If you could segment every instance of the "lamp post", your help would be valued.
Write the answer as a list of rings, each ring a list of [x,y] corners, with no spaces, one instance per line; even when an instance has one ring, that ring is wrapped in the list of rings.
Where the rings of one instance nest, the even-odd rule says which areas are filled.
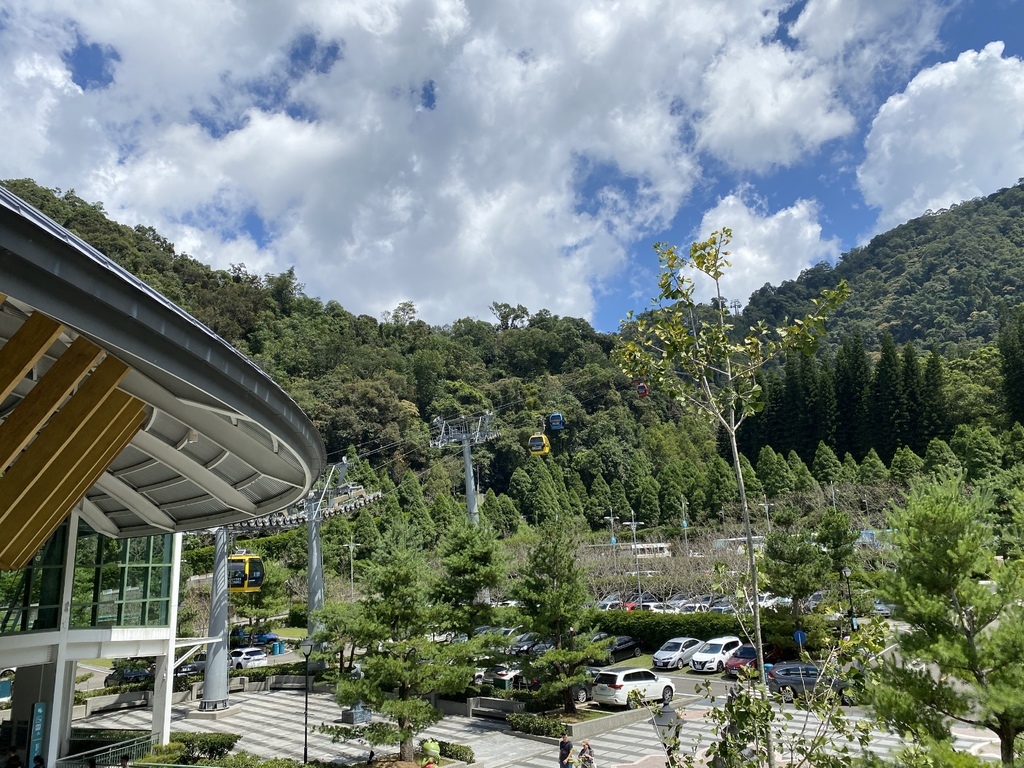
[[[645,524],[636,520],[635,511],[630,508],[631,517],[632,539],[633,546],[634,560],[636,571],[638,590],[638,600],[640,609],[643,610],[643,596],[639,564],[639,555],[637,545],[636,531],[638,526]]]
[[[304,720],[304,740],[303,763],[308,764],[308,704],[309,682],[309,659],[314,647],[314,643],[312,637],[306,637],[300,644],[300,648],[305,660],[305,675]]]
[[[851,570],[848,566],[844,566],[841,570],[841,573],[845,580],[848,589],[849,607],[849,613],[851,628],[851,633],[857,629],[853,603],[852,590],[850,582]]]

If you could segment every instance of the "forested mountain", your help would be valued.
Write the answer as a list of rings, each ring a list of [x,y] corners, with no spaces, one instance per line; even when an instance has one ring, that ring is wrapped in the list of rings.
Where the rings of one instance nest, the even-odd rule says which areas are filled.
[[[745,313],[748,320],[765,319],[772,323],[808,313],[812,296],[846,278],[851,288],[851,297],[840,310],[831,326],[833,346],[849,334],[860,333],[869,349],[878,349],[883,333],[890,333],[898,345],[913,341],[919,348],[962,353],[973,347],[995,341],[1001,314],[1024,301],[1024,182],[1016,186],[919,217],[873,238],[865,247],[852,249],[833,267],[824,262],[777,287],[767,285],[753,294]]]
[[[430,447],[434,419],[492,412],[500,437],[474,448],[484,518],[504,535],[564,512],[584,515],[594,530],[607,529],[606,517],[633,509],[648,529],[681,523],[684,503],[690,525],[717,530],[737,520],[735,480],[708,423],[692,419],[657,391],[642,399],[610,357],[618,336],[596,332],[585,320],[555,316],[543,309],[494,304],[492,320],[462,318],[438,328],[417,320],[415,306],[406,302],[381,318],[352,314],[336,303],[309,297],[294,271],[259,277],[240,265],[217,271],[183,254],[151,228],[123,226],[106,218],[102,205],[18,179],[3,184],[150,284],[255,360],[302,404],[324,437],[331,460],[359,456],[352,478],[385,491],[385,502],[351,524],[365,556],[392,514],[413,519],[426,538],[435,540],[463,509],[461,454]],[[778,318],[806,313],[808,298],[845,277],[853,290],[818,357],[791,357],[783,370],[765,373],[766,408],[740,431],[741,444],[750,465],[748,489],[755,499],[786,499],[805,510],[822,509],[825,483],[837,490],[837,502],[866,527],[897,485],[926,468],[961,463],[973,478],[1011,472],[1024,453],[1024,428],[1012,428],[1023,408],[1004,381],[1024,380],[1024,328],[1010,310],[1019,300],[1014,289],[1024,274],[1023,186],[904,224],[844,257],[835,269],[821,266],[776,289],[767,287],[755,294],[747,317]],[[532,457],[526,443],[554,411],[565,416],[566,429],[547,431],[552,453]],[[1011,318],[1000,340],[1006,355],[996,347],[1000,312]]]

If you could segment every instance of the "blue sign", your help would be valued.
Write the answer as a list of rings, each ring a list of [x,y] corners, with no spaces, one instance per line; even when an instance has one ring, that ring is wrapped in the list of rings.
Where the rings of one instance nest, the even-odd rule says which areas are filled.
[[[42,755],[46,717],[46,710],[47,706],[45,702],[38,702],[33,705],[32,729],[31,730],[29,748],[26,758],[29,764],[33,764],[35,756]]]
[[[611,539],[611,545],[614,546],[617,544],[617,540],[616,537],[612,536]]]
[[[793,636],[795,641],[800,645],[802,645],[806,642],[807,638],[806,633],[802,630],[798,630],[795,631]]]
[[[688,526],[688,522],[684,519],[682,522],[682,526],[683,528],[687,528]]]

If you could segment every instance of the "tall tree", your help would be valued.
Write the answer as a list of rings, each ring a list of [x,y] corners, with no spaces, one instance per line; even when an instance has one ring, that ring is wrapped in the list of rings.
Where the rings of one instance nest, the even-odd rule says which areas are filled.
[[[888,464],[903,440],[906,431],[907,415],[906,401],[902,379],[902,367],[892,336],[887,333],[882,337],[880,358],[875,370],[871,388],[871,397],[869,403],[869,418],[873,436],[872,445],[884,463]]]
[[[1001,366],[1003,377],[1003,390],[1005,398],[1007,415],[1010,423],[1017,422],[1024,423],[1024,309],[1018,306],[1001,324],[998,337],[998,347],[1001,354]]]
[[[864,456],[870,446],[868,439],[870,435],[865,426],[867,422],[867,397],[871,382],[871,369],[860,333],[844,338],[836,355],[834,380],[838,415],[836,430],[836,454],[850,453],[856,458]]]
[[[901,376],[906,416],[904,430],[901,443],[909,447],[916,453],[923,453],[927,445],[923,430],[923,412],[924,378],[917,352],[913,343],[906,343],[903,348],[901,356]]]
[[[946,399],[945,364],[936,350],[932,350],[927,359],[922,380],[921,415],[921,436],[927,450],[928,443],[934,439],[946,440],[950,435],[949,417]]]
[[[635,322],[635,337],[620,348],[619,362],[627,375],[645,380],[712,421],[727,435],[747,540],[748,575],[753,596],[753,635],[762,682],[765,686],[757,575],[752,532],[736,433],[744,420],[760,408],[760,392],[754,376],[768,361],[790,352],[812,352],[825,331],[824,320],[849,295],[845,281],[813,300],[814,312],[774,332],[763,321],[736,340],[733,321],[721,291],[721,279],[729,265],[727,248],[732,236],[732,231],[726,228],[691,246],[686,257],[675,247],[662,243],[655,245],[661,264],[657,308]],[[696,286],[690,274],[712,281],[712,308],[699,307],[695,299]],[[767,745],[769,765],[774,768],[774,750],[770,736]]]
[[[903,507],[895,507],[890,518],[896,569],[883,584],[884,596],[898,607],[900,619],[909,627],[897,636],[899,653],[883,657],[871,687],[876,712],[894,729],[921,738],[951,741],[950,723],[964,723],[992,731],[1000,741],[1002,764],[1014,765],[1014,740],[1024,732],[1024,581],[1024,562],[1017,559],[1000,561],[995,558],[995,534],[988,520],[994,502],[989,492],[978,488],[969,491],[960,477],[946,472],[934,481],[915,481]],[[1024,521],[1017,506],[1018,525]]]

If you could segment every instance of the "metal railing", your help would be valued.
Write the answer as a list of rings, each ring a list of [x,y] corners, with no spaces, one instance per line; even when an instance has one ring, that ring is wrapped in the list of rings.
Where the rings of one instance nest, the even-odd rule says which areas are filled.
[[[133,763],[151,752],[153,746],[157,739],[154,735],[148,734],[143,736],[58,759],[54,768],[89,768],[91,759],[95,761],[97,768],[105,766],[118,766],[122,757],[127,755],[129,762]]]

